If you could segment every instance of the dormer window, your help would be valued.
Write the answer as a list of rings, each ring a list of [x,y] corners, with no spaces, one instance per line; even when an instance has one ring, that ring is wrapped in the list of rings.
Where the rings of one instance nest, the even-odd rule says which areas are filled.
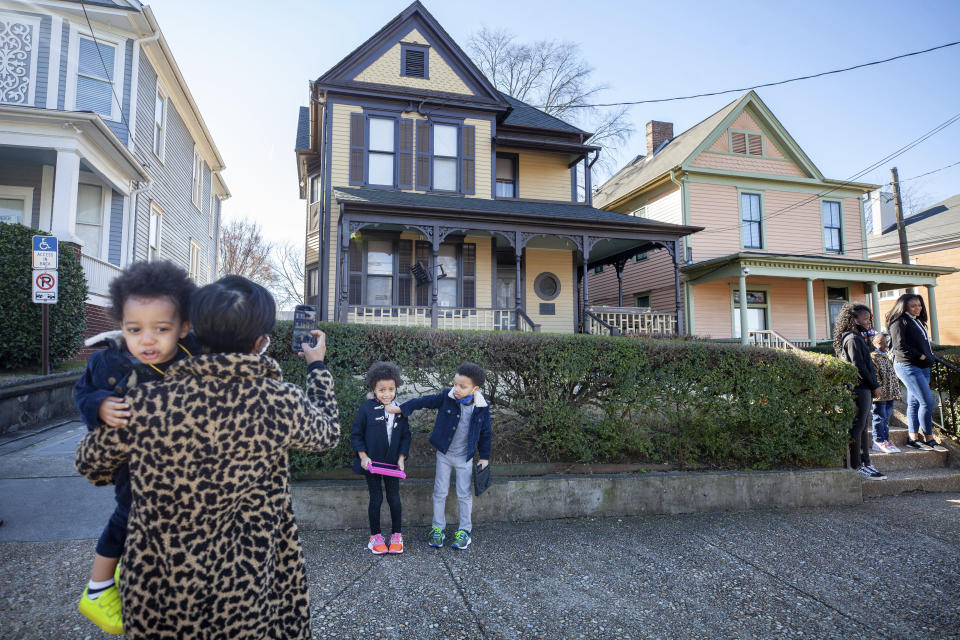
[[[740,154],[752,156],[763,156],[763,141],[761,133],[755,133],[736,131],[731,131],[730,138],[731,152],[735,154]]]
[[[401,44],[401,76],[420,78],[428,78],[428,55],[429,49],[426,45],[406,44]]]

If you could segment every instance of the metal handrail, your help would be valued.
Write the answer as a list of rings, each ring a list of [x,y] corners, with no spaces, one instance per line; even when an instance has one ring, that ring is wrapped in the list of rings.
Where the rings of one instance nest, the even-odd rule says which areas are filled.
[[[533,320],[519,307],[515,310],[517,314],[517,317],[522,319],[529,325],[531,332],[540,332],[541,325],[533,322]]]
[[[960,437],[960,424],[958,420],[957,393],[960,388],[960,368],[940,358],[935,356],[931,372],[935,388],[938,396],[941,421],[941,428],[952,435]],[[944,393],[946,394],[947,411],[944,410]],[[940,367],[944,368],[941,375]]]
[[[602,320],[589,309],[584,309],[584,317],[592,319],[600,325],[608,330],[610,336],[615,336],[620,335],[620,330],[616,327]]]

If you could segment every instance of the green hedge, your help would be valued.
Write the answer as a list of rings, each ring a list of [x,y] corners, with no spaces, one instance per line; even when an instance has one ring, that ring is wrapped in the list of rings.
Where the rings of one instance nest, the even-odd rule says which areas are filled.
[[[842,458],[853,404],[845,385],[855,380],[855,368],[832,357],[697,341],[499,332],[436,331],[331,323],[320,324],[328,337],[327,365],[334,374],[342,426],[346,432],[365,393],[361,377],[376,360],[393,360],[402,370],[401,400],[414,382],[419,388],[437,390],[451,383],[457,364],[468,359],[479,363],[487,370],[488,380],[484,390],[494,413],[494,459],[498,458],[497,446],[520,448],[531,461],[578,462],[662,462],[678,468],[766,468],[831,466]],[[288,380],[302,384],[306,367],[289,353],[291,323],[283,322],[275,329],[270,354],[280,361]],[[317,460],[305,453],[294,456],[294,470],[345,468],[353,457],[346,437],[336,449]],[[509,434],[509,439],[497,438],[498,429]]]
[[[41,305],[32,302],[32,236],[41,232],[32,228],[17,224],[0,223],[0,348],[0,369],[11,369],[40,364],[42,347],[41,342]],[[58,263],[58,303],[50,306],[50,335],[49,352],[52,367],[68,359],[81,348],[86,327],[86,283],[80,262],[73,250],[61,245]]]

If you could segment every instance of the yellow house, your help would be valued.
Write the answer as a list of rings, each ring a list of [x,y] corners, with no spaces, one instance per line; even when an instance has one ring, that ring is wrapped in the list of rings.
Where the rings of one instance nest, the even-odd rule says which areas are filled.
[[[652,122],[647,125],[647,155],[636,158],[600,187],[593,199],[598,206],[636,218],[702,227],[703,231],[683,239],[682,299],[674,298],[670,267],[661,257],[616,262],[610,270],[594,269],[589,286],[597,301],[623,306],[625,302],[655,311],[678,305],[684,307],[688,333],[718,339],[739,339],[743,343],[808,345],[831,339],[834,319],[847,301],[867,302],[878,315],[880,292],[911,286],[934,286],[938,276],[954,271],[950,268],[887,263],[868,259],[860,196],[877,186],[825,177],[755,92],[751,91],[674,138],[672,123]],[[932,334],[938,335],[935,300],[931,298]]]
[[[591,206],[590,166],[600,149],[588,143],[592,135],[498,91],[420,3],[416,1],[331,69],[310,84],[309,107],[301,107],[296,149],[302,198],[307,200],[306,249],[306,297],[324,320],[446,328],[535,330],[566,332],[603,329],[607,325],[592,312],[587,269],[657,249],[677,257],[680,238],[696,228],[628,217]],[[677,308],[642,320],[677,332]],[[586,199],[578,198],[578,172],[586,184]]]

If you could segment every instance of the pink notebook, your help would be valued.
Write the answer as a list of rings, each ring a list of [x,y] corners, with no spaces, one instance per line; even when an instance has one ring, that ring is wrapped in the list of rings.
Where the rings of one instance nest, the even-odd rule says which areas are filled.
[[[371,461],[368,466],[368,471],[371,473],[403,479],[407,478],[405,472],[396,465]]]

